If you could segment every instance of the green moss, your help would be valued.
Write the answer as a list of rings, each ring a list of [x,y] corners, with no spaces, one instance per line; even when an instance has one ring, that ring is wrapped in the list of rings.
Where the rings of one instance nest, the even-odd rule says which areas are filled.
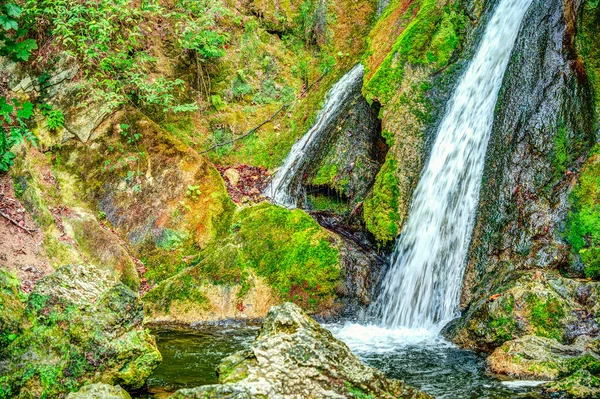
[[[391,242],[398,234],[398,224],[400,217],[398,214],[398,204],[400,192],[398,179],[396,174],[397,162],[389,153],[376,179],[373,190],[364,203],[364,219],[368,230],[374,235],[378,242],[385,243]]]
[[[0,359],[2,359],[5,348],[21,334],[25,326],[26,322],[24,315],[25,305],[24,306],[25,295],[21,293],[19,280],[5,269],[0,268]]]
[[[491,341],[496,344],[500,344],[506,341],[513,339],[515,334],[516,325],[514,317],[512,313],[514,309],[514,297],[511,295],[507,295],[498,300],[499,302],[495,308],[496,312],[491,312],[488,325],[491,333]]]
[[[568,219],[567,228],[567,238],[572,248],[573,253],[579,255],[584,265],[584,271],[587,278],[600,279],[600,149],[597,145],[592,151],[590,157],[581,172],[578,183],[571,195],[572,209]]]
[[[328,211],[333,212],[339,215],[344,215],[351,211],[350,210],[347,202],[338,199],[331,196],[321,195],[307,195],[308,205],[310,209],[318,211]]]
[[[565,312],[559,299],[552,297],[548,297],[544,300],[534,294],[531,294],[526,297],[526,301],[530,307],[530,322],[534,328],[536,335],[555,339],[561,342],[563,333],[562,323],[561,322],[565,315]]]
[[[586,75],[591,84],[595,101],[596,125],[597,129],[600,125],[600,33],[598,28],[600,25],[600,2],[597,0],[590,0],[585,2],[580,19],[580,25],[577,31],[576,43],[577,49],[583,60]]]
[[[406,64],[425,65],[439,69],[447,65],[453,52],[458,47],[467,18],[457,4],[440,8],[435,0],[421,0],[412,2],[405,13],[405,20],[409,20],[418,7],[418,11],[398,37],[391,50],[365,86],[364,90],[368,98],[377,98],[382,104],[386,104],[395,94],[403,79]]]
[[[312,184],[316,186],[321,186],[319,185],[327,186],[331,185],[338,172],[338,166],[335,164],[323,164],[319,169],[312,180]]]
[[[335,288],[339,281],[340,274],[339,263],[339,253],[329,234],[314,221],[311,217],[301,210],[289,210],[266,203],[242,210],[236,219],[242,224],[237,235],[243,246],[243,260],[245,265],[254,269],[260,275],[283,297],[302,305],[307,309],[315,309],[333,299]]]
[[[335,288],[339,282],[340,274],[339,252],[331,236],[307,214],[300,210],[290,210],[266,203],[262,203],[241,210],[233,217],[229,236],[213,244],[198,255],[192,264],[176,275],[162,282],[145,295],[144,301],[166,313],[174,302],[189,304],[199,309],[209,309],[208,300],[199,292],[205,292],[212,286],[240,287],[237,294],[241,299],[253,285],[252,274],[262,277],[282,299],[291,300],[309,310],[316,310],[330,305],[335,297]]]

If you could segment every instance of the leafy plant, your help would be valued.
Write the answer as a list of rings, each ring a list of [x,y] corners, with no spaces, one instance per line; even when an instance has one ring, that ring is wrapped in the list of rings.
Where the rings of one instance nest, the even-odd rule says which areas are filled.
[[[15,156],[12,150],[15,146],[23,142],[25,139],[31,142],[34,146],[38,144],[35,136],[27,127],[25,121],[33,115],[33,104],[29,102],[21,103],[14,99],[12,105],[7,102],[6,98],[0,96],[0,122],[2,126],[0,133],[0,172],[6,172],[13,165]]]
[[[186,196],[190,198],[195,201],[198,200],[201,194],[199,186],[192,185],[188,185],[186,193]]]
[[[22,16],[23,11],[18,5],[13,2],[9,2],[0,7],[0,44],[0,55],[4,56],[8,56],[17,61],[27,61],[33,50],[37,49],[36,41],[32,39],[25,39],[28,30],[20,26],[18,19]]]
[[[61,110],[55,110],[51,105],[43,103],[40,107],[42,114],[47,118],[46,122],[46,126],[48,129],[53,131],[64,126],[64,115]]]

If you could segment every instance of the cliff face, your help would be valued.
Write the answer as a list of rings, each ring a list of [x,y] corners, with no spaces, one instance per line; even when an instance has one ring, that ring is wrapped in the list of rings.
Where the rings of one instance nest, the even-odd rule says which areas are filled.
[[[590,167],[581,169],[596,141],[597,115],[595,111],[592,75],[578,45],[577,30],[585,29],[581,22],[587,13],[597,12],[581,2],[541,1],[534,0],[526,17],[509,65],[498,101],[491,140],[488,149],[479,206],[464,281],[462,300],[463,317],[449,327],[452,337],[462,345],[490,351],[506,341],[531,332],[569,342],[578,335],[597,334],[596,310],[593,301],[587,301],[598,289],[597,284],[578,281],[585,273],[580,254],[573,251],[572,219],[577,207],[572,189],[580,185]],[[593,191],[587,193],[593,198],[592,203],[599,200]],[[589,231],[587,241],[598,233]]]

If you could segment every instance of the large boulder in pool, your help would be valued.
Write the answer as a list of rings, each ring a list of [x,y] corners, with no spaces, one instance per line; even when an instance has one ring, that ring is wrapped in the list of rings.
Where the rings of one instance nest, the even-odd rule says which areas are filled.
[[[71,265],[62,267],[39,281],[33,292],[27,297],[24,312],[30,323],[21,330],[16,330],[11,337],[12,341],[0,355],[0,398],[63,398],[70,392],[78,390],[81,385],[100,382],[112,385],[118,384],[126,388],[140,388],[161,359],[153,338],[142,326],[143,308],[138,294],[132,291],[109,272],[90,266]]]
[[[78,392],[67,395],[66,399],[131,399],[131,397],[124,389],[119,386],[114,386],[106,384],[100,383],[95,384],[87,385],[81,388]]]
[[[431,397],[407,385],[401,381],[386,378],[383,372],[362,363],[344,343],[334,338],[331,332],[321,326],[307,315],[297,306],[291,303],[285,303],[279,306],[272,307],[264,320],[260,334],[249,349],[238,352],[224,359],[217,368],[220,384],[180,390],[173,395],[171,399],[226,398],[370,398],[402,398],[427,399]]]

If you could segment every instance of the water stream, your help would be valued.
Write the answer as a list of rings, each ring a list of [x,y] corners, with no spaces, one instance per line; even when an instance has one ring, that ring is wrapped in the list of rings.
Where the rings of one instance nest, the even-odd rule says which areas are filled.
[[[505,71],[524,16],[532,0],[501,0],[489,22],[473,59],[458,84],[448,104],[427,164],[415,190],[406,224],[395,248],[390,268],[382,284],[382,292],[376,304],[376,310],[383,325],[389,328],[408,327],[438,331],[447,322],[456,317],[465,262],[472,231],[473,221],[477,206],[487,146],[491,132],[495,107]]]
[[[300,140],[295,143],[281,166],[276,172],[268,186],[262,194],[270,199],[274,203],[289,208],[295,208],[297,203],[297,196],[295,184],[298,175],[305,165],[308,156],[321,146],[326,137],[328,129],[344,111],[350,99],[356,90],[360,90],[364,73],[364,68],[361,63],[354,67],[337,82],[332,87],[328,93],[324,105],[317,115],[315,123]]]

